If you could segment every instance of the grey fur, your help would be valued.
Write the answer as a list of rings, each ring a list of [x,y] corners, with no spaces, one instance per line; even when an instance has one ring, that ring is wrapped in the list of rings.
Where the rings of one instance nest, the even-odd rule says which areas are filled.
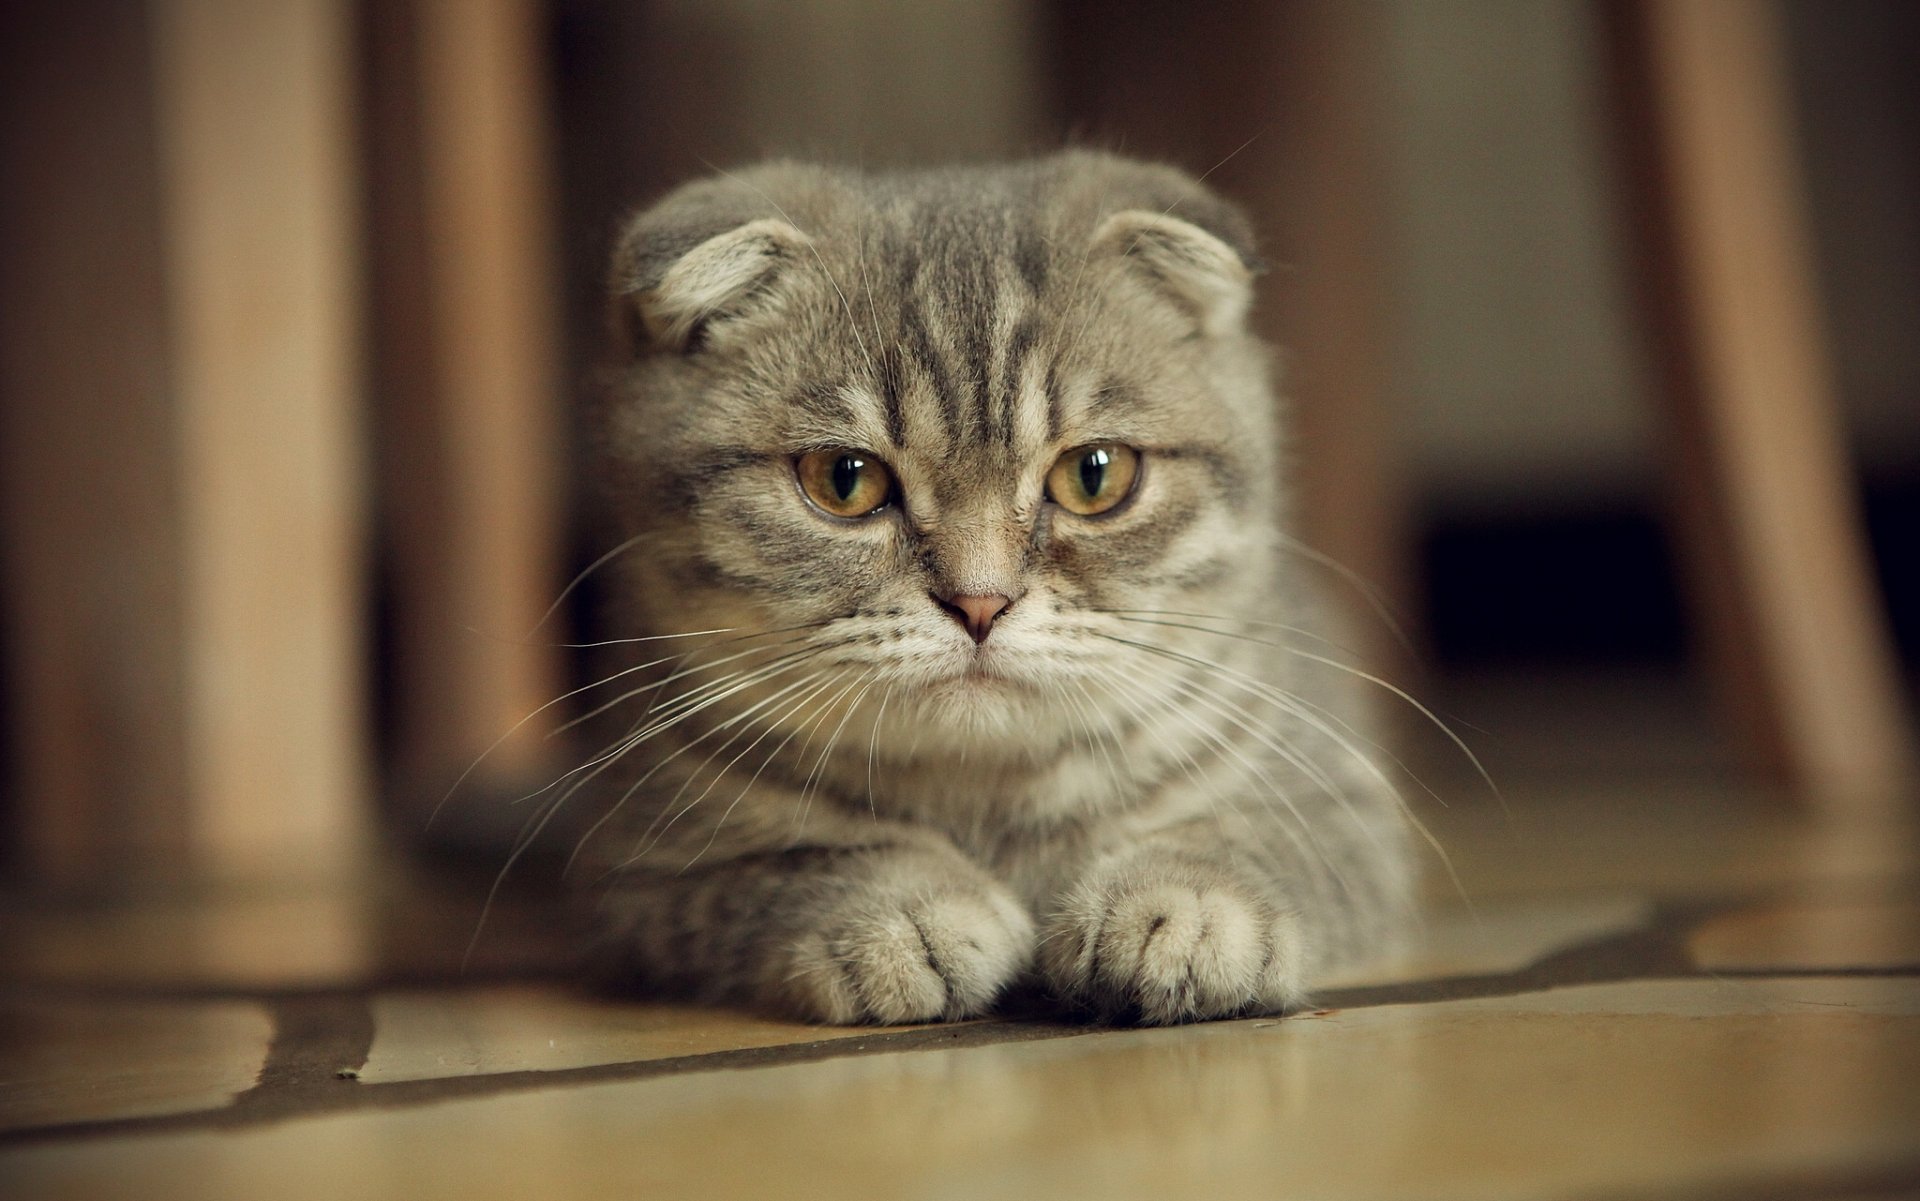
[[[634,343],[597,424],[612,529],[618,637],[694,636],[637,644],[661,664],[607,681],[609,748],[578,773],[573,803],[601,806],[580,851],[594,885],[606,962],[644,984],[825,1021],[910,1021],[975,1015],[1024,977],[1076,1008],[1153,1023],[1278,1010],[1298,1003],[1319,972],[1387,945],[1404,922],[1413,877],[1400,801],[1372,762],[1351,680],[1316,661],[1336,655],[1297,631],[1314,620],[1312,599],[1282,536],[1284,486],[1268,352],[1245,328],[1253,249],[1240,214],[1179,172],[1081,151],[1012,166],[878,175],[779,162],[685,187],[633,222],[615,259],[612,291]],[[1045,471],[1064,450],[1093,442],[1124,442],[1144,454],[1136,493],[1108,515],[1079,518],[1042,498]],[[795,456],[833,447],[862,449],[893,467],[899,502],[865,520],[828,518],[795,485]],[[1013,598],[979,648],[933,598],[956,592]]]

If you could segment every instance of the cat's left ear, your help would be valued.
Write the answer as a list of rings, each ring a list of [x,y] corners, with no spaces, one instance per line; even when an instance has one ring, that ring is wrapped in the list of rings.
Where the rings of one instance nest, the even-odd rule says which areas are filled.
[[[1239,330],[1252,299],[1252,278],[1260,265],[1250,252],[1189,221],[1163,213],[1141,209],[1118,212],[1104,219],[1093,235],[1093,252],[1122,256],[1169,300],[1190,313],[1201,334],[1212,338]]]

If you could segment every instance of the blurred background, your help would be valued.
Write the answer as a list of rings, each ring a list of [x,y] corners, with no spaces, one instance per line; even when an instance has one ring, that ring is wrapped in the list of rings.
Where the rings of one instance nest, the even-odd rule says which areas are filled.
[[[15,876],[77,885],[178,874],[303,872],[350,860],[381,823],[413,835],[456,776],[491,746],[480,783],[538,779],[555,713],[514,724],[568,686],[567,642],[591,589],[544,616],[592,553],[575,488],[576,414],[604,352],[603,265],[620,219],[679,181],[772,154],[885,166],[1016,157],[1081,143],[1179,163],[1249,208],[1271,261],[1258,318],[1285,353],[1310,541],[1376,587],[1409,632],[1405,648],[1371,623],[1360,650],[1455,724],[1509,789],[1677,779],[1817,805],[1900,804],[1908,776],[1909,686],[1920,631],[1920,9],[1902,0],[1496,0],[1167,4],[1136,0],[463,0],[14,1],[0,18],[0,432],[5,531],[0,838]]]

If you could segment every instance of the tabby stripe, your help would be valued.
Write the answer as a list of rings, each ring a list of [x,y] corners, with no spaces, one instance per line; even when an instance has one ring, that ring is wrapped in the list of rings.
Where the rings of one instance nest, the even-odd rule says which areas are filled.
[[[1143,523],[1131,531],[1126,539],[1114,539],[1116,545],[1103,553],[1103,559],[1112,571],[1139,572],[1156,565],[1166,554],[1173,544],[1197,523],[1205,511],[1202,506],[1188,501],[1175,500],[1165,504],[1151,522]]]
[[[910,352],[925,377],[935,397],[936,405],[942,416],[949,446],[957,444],[960,437],[960,415],[955,399],[952,379],[939,353],[933,345],[917,301],[909,298],[903,302],[901,313],[902,326],[907,336]]]
[[[1038,319],[1030,312],[1020,319],[1010,335],[1003,363],[1001,420],[998,430],[999,441],[1005,446],[1012,447],[1014,443],[1015,416],[1020,398],[1023,371],[1038,335]]]
[[[1239,462],[1220,449],[1201,445],[1180,445],[1153,448],[1152,457],[1167,459],[1188,459],[1198,461],[1206,465],[1219,486],[1218,490],[1236,512],[1243,512],[1250,495],[1245,486],[1246,476]]]
[[[1140,582],[1143,586],[1164,587],[1185,591],[1193,591],[1210,588],[1223,582],[1237,564],[1233,557],[1223,554],[1216,554],[1184,567],[1176,572],[1145,577]]]
[[[1050,443],[1057,443],[1063,434],[1063,405],[1058,374],[1058,360],[1053,360],[1048,363],[1045,384],[1048,439]]]
[[[1186,755],[1170,754],[1162,761],[1156,774],[1142,784],[1142,798],[1149,801],[1160,798],[1171,783],[1180,780],[1194,781],[1207,779],[1211,771],[1233,750],[1245,751],[1253,733],[1235,721],[1209,725],[1216,738],[1197,737],[1198,746],[1187,743],[1178,748]],[[1205,669],[1186,667],[1177,678],[1179,687],[1209,683]]]
[[[844,394],[842,382],[829,383],[815,383],[799,390],[791,399],[793,406],[821,419],[845,425],[855,421],[855,410]]]
[[[706,476],[762,464],[778,457],[777,453],[748,447],[717,447],[711,452],[702,456],[689,467],[687,474]]]
[[[649,482],[645,490],[656,502],[675,511],[683,512],[691,509],[704,495],[718,476],[732,472],[762,466],[782,458],[780,454],[741,447],[722,447],[689,463],[680,469],[666,473]]]
[[[1096,425],[1110,419],[1113,412],[1129,415],[1140,407],[1140,395],[1137,389],[1117,378],[1109,377],[1102,381],[1089,397],[1087,415],[1090,421]]]
[[[1044,241],[1036,231],[1023,228],[1018,237],[1014,251],[1016,264],[1021,278],[1030,292],[1037,298],[1046,281],[1048,268]]]
[[[996,423],[993,413],[993,398],[991,394],[991,358],[992,354],[991,311],[984,305],[980,305],[976,320],[967,323],[965,338],[965,356],[967,371],[973,387],[977,413],[977,422],[972,433],[978,441],[984,442],[990,439]]]
[[[899,348],[894,344],[888,344],[883,348],[879,367],[884,419],[889,438],[895,448],[904,448],[908,442],[901,393],[901,365]]]

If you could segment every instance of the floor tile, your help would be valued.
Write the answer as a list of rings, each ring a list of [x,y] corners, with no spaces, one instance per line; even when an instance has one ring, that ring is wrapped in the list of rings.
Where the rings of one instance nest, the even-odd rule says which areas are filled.
[[[1582,943],[1639,928],[1651,919],[1654,907],[1648,898],[1632,895],[1570,894],[1546,897],[1498,897],[1471,906],[1459,903],[1435,907],[1403,956],[1336,974],[1320,982],[1322,988],[1382,985],[1438,977],[1516,972],[1554,953]]]
[[[481,926],[481,889],[459,889],[381,879],[292,888],[212,889],[204,893],[62,908],[30,904],[0,906],[0,980],[68,986],[97,985],[198,991],[334,987],[392,979],[446,978],[556,967],[571,957],[571,939],[564,926],[525,901],[497,905]]]
[[[272,1034],[270,1017],[261,1005],[244,1002],[59,1001],[0,999],[0,1130],[177,1113],[220,1107],[252,1085],[264,1061]]]
[[[521,986],[445,992],[423,991],[380,995],[373,1002],[375,1034],[371,1052],[359,1076],[363,1084],[519,1071],[551,1071],[613,1063],[626,1063],[727,1051],[866,1037],[886,1032],[886,1028],[813,1026],[765,1020],[724,1010],[597,999],[557,986]]]
[[[1330,1198],[1412,1195],[1486,1199],[1682,1193],[1772,1178],[1845,1181],[1857,1174],[1920,1169],[1920,983],[1848,978],[1812,981],[1692,981],[1592,986],[1521,997],[1337,1011],[1320,1017],[1101,1034],[1033,1043],[857,1056],[743,1071],[715,1071],[327,1116],[241,1131],[184,1133],[103,1144],[37,1146],[0,1152],[0,1173],[48,1196],[124,1195],[136,1180],[141,1198],[257,1196],[421,1199],[482,1196],[889,1197]]]
[[[1449,808],[1425,807],[1420,813],[1450,857],[1453,876],[1435,855],[1428,854],[1428,893],[1439,902],[1449,903],[1458,895],[1454,878],[1476,904],[1504,895],[1641,892],[1672,898],[1710,897],[1790,885],[1829,887],[1908,877],[1920,869],[1920,812],[1835,816],[1733,792],[1671,783],[1597,784],[1574,791],[1510,793],[1505,805],[1456,803]]]
[[[1715,917],[1695,931],[1689,947],[1699,966],[1712,970],[1803,970],[1920,968],[1920,900],[1908,895],[1885,895],[1871,898],[1790,900],[1752,906]]]

